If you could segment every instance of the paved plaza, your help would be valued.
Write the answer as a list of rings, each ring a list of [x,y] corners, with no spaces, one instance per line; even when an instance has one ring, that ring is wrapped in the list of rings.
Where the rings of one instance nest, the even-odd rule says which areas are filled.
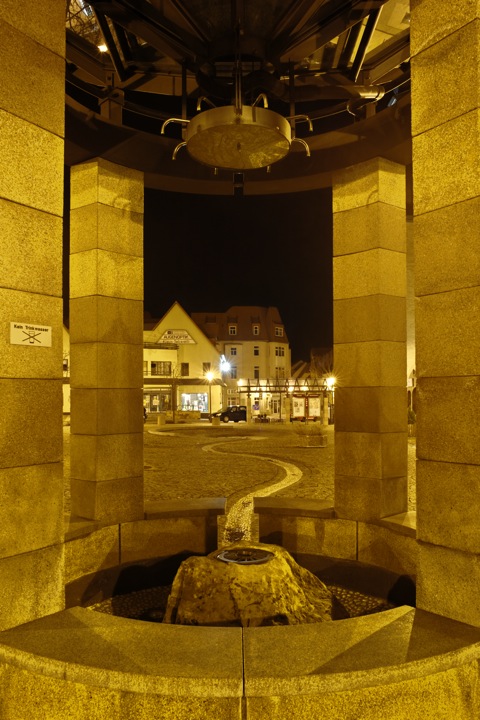
[[[303,447],[303,440],[289,423],[262,424],[232,423],[213,426],[206,421],[194,424],[157,426],[150,418],[144,427],[144,494],[146,502],[177,499],[223,497],[227,498],[227,512],[250,497],[270,495],[288,497],[317,499],[333,505],[334,491],[334,427],[326,427],[327,447]],[[409,486],[408,510],[415,510],[415,446],[413,438],[408,444]],[[69,459],[70,431],[67,425],[64,430],[65,466],[65,512],[70,512],[69,483],[70,468]]]

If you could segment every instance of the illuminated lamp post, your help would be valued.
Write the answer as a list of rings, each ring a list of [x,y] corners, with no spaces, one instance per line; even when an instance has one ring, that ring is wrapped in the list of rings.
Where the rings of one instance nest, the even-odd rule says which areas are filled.
[[[323,424],[328,426],[328,401],[329,393],[331,393],[332,419],[334,420],[334,395],[336,380],[335,376],[329,376],[325,378],[324,383],[326,391],[324,401]]]
[[[214,377],[214,373],[211,371],[207,371],[209,372],[206,372],[205,376],[209,384],[209,405],[208,407],[210,416],[212,413],[212,405],[211,400],[212,398],[211,393],[211,389],[212,381]]]
[[[226,407],[227,404],[225,396],[225,375],[230,372],[231,368],[231,364],[226,360],[225,355],[222,354],[220,360],[220,370],[222,382],[222,403],[221,408]]]

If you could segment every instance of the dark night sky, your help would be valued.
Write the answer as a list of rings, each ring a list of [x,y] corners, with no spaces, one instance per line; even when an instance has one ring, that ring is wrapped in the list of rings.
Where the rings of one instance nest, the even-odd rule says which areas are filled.
[[[332,230],[330,190],[263,196],[204,196],[164,192],[145,188],[145,310],[160,318],[176,300],[189,312],[223,312],[233,305],[278,306],[292,349],[292,362],[301,359],[308,360],[311,347],[329,346],[332,342]]]

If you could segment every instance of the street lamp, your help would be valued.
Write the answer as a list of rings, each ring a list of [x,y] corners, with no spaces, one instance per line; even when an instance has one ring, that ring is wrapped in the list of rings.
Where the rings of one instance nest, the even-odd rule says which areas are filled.
[[[324,415],[323,424],[326,425],[328,424],[328,415],[329,393],[331,393],[332,422],[334,419],[334,395],[336,382],[336,378],[333,376],[328,376],[324,379],[324,383],[326,391],[324,401],[325,399],[324,408]]]
[[[212,413],[211,396],[211,387],[212,381],[214,377],[214,373],[212,371],[208,371],[205,375],[205,376],[209,383],[209,415],[213,414]]]

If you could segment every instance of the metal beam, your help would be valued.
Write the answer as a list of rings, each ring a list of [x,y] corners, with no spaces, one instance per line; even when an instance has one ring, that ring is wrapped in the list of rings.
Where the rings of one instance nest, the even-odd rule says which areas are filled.
[[[270,48],[272,57],[277,58],[290,54],[299,45],[315,36],[317,40],[317,46],[321,47],[343,33],[347,29],[355,25],[384,4],[386,0],[335,0],[328,0],[319,10],[311,21],[295,33],[286,31],[282,36],[273,41]]]
[[[391,71],[410,59],[410,30],[406,29],[381,45],[366,56],[362,70],[364,81],[375,83]]]
[[[181,63],[185,60],[192,61],[196,58],[206,56],[207,52],[205,45],[196,37],[167,20],[155,7],[145,0],[88,0],[97,12],[107,16],[131,33],[140,37],[163,54]]]

